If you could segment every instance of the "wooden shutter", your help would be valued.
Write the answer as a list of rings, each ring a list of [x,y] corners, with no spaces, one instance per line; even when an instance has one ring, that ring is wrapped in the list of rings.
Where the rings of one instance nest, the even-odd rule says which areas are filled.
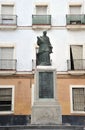
[[[83,59],[82,61],[83,57],[83,46],[81,45],[71,45],[70,50],[70,55],[71,63],[73,63],[73,67],[70,67],[75,69],[78,70],[76,69],[80,70],[78,69],[83,69]]]
[[[1,69],[13,69],[14,67],[13,58],[14,52],[14,48],[12,47],[1,47],[0,50],[0,57],[1,61],[0,66]]]
[[[36,14],[39,15],[46,15],[47,13],[47,6],[36,6]]]
[[[12,14],[13,16],[13,11],[14,5],[2,5],[1,12],[3,14]]]
[[[2,47],[1,50],[1,59],[13,59],[13,54],[14,50],[13,52],[14,48],[12,47]]]
[[[70,6],[70,14],[81,14],[81,6]]]

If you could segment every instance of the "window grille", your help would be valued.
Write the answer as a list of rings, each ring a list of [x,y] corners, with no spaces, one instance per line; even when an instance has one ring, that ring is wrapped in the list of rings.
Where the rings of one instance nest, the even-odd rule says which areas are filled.
[[[73,88],[72,90],[73,104],[73,111],[85,111],[85,88]]]
[[[0,88],[0,111],[11,111],[12,101],[12,88]]]

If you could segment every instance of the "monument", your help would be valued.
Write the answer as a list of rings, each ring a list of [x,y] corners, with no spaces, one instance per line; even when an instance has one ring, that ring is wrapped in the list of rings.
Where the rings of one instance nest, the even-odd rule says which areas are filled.
[[[50,55],[52,52],[52,48],[53,48],[51,44],[48,36],[46,35],[47,33],[45,30],[43,33],[43,36],[37,37],[37,45],[39,46],[39,50],[37,56],[37,66],[35,72],[35,79],[34,96],[34,102],[32,107],[31,124],[42,124],[46,125],[51,124],[62,124],[62,120],[61,107],[58,102],[57,95],[56,77],[56,69],[52,66],[51,65]]]

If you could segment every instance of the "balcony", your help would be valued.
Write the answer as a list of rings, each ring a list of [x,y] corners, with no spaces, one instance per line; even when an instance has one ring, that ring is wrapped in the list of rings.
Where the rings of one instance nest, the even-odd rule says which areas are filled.
[[[16,29],[17,27],[17,15],[8,15],[2,14],[4,15],[0,15],[0,29]]]
[[[44,29],[48,28],[47,29],[51,28],[51,15],[32,15],[32,27],[33,29],[37,29],[41,28],[39,29],[43,28],[41,29],[46,28]]]
[[[73,61],[69,60],[67,60],[67,69],[69,73],[74,74],[85,74],[85,59],[74,59]]]
[[[66,21],[67,29],[85,29],[85,15],[84,14],[80,15],[82,14],[72,14],[74,15],[70,14],[68,15],[66,15]]]
[[[11,59],[0,59],[0,74],[12,74],[16,72],[17,60]]]

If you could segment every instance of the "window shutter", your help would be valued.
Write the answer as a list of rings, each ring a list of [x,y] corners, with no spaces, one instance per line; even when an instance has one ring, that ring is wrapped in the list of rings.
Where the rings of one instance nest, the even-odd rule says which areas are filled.
[[[82,45],[75,45],[71,46],[73,57],[73,59],[82,59],[83,53],[83,49]]]
[[[12,88],[0,88],[0,111],[11,111],[12,107]]]
[[[12,5],[2,5],[1,12],[3,14],[12,14],[13,16],[13,10],[14,6]]]
[[[36,6],[36,14],[39,15],[46,15],[47,13],[47,6]]]
[[[0,50],[1,53],[0,54],[1,61],[0,66],[1,69],[13,69],[14,67],[13,56],[14,52],[14,48],[12,47],[1,47]]]
[[[12,47],[2,47],[1,50],[1,59],[13,59],[13,52],[14,48]]]
[[[83,57],[83,46],[81,45],[72,45],[70,49],[70,50],[71,63],[73,63],[73,68],[77,70],[77,69],[80,70],[78,69],[83,69],[83,59],[82,61]],[[72,67],[71,66],[71,68],[72,68]]]
[[[81,6],[70,6],[70,14],[81,14]]]

